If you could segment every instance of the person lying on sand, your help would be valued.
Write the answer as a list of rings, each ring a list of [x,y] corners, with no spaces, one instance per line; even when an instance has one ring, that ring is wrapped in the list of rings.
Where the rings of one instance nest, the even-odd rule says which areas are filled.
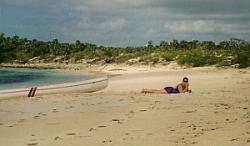
[[[191,93],[191,90],[188,89],[189,85],[189,82],[187,77],[184,77],[181,83],[180,83],[175,87],[177,88],[171,87],[166,87],[163,89],[142,89],[142,91],[140,92],[145,93],[154,93],[169,94],[185,93]]]

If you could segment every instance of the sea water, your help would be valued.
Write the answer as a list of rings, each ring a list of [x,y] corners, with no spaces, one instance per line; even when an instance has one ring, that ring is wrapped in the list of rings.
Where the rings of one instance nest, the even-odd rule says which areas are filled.
[[[60,83],[73,82],[83,80],[90,78],[91,74],[87,73],[74,72],[57,70],[51,69],[37,69],[17,68],[0,68],[0,90],[7,89],[26,88],[36,86],[40,86],[51,85]]]

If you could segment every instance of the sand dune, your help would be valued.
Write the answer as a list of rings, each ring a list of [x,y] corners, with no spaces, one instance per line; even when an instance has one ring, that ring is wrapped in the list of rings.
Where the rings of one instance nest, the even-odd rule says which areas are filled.
[[[151,68],[142,68],[120,67],[115,66],[103,69],[104,72],[111,74],[109,85],[105,90],[90,94],[76,93],[71,94],[69,93],[38,96],[33,98],[18,98],[0,101],[0,144],[6,146],[71,146],[80,145],[97,146],[101,145],[126,146],[174,146],[178,145],[183,146],[189,145],[206,146],[239,146],[250,145],[250,70],[224,69],[217,69],[212,67],[204,68],[187,69]],[[142,88],[162,88],[167,85],[175,85],[181,80],[183,76],[188,76],[193,93],[176,95],[143,94],[139,93]]]

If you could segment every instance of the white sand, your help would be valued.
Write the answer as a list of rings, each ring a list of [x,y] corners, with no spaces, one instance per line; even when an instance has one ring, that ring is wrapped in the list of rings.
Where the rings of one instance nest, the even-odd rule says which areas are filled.
[[[250,70],[224,69],[207,68],[185,69],[165,68],[159,67],[153,68],[141,67],[108,66],[102,70],[114,74],[123,74],[119,76],[113,76],[110,80],[108,88],[102,91],[96,93],[86,94],[80,93],[49,95],[32,98],[18,98],[0,101],[0,142],[1,146],[25,146],[29,145],[48,146],[75,146],[79,145],[94,146],[104,145],[119,146],[167,146],[186,145],[209,146],[239,146],[250,145]],[[140,94],[141,88],[162,88],[168,85],[175,85],[181,80],[183,76],[189,76],[191,88],[193,90],[193,94],[170,95],[148,94]]]

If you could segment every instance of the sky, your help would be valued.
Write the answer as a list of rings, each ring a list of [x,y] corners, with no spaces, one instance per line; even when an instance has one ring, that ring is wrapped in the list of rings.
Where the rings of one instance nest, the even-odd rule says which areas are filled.
[[[94,43],[98,45],[123,47],[128,46],[140,46],[144,45],[151,39],[156,45],[162,40],[170,41],[174,39],[179,40],[208,40],[217,42],[230,39],[231,37],[243,39],[249,41],[250,39],[250,0],[0,0],[0,32],[4,32],[6,36],[12,36],[15,34],[22,38],[35,39],[46,41],[56,38],[61,42],[74,42],[77,40],[84,42]]]

